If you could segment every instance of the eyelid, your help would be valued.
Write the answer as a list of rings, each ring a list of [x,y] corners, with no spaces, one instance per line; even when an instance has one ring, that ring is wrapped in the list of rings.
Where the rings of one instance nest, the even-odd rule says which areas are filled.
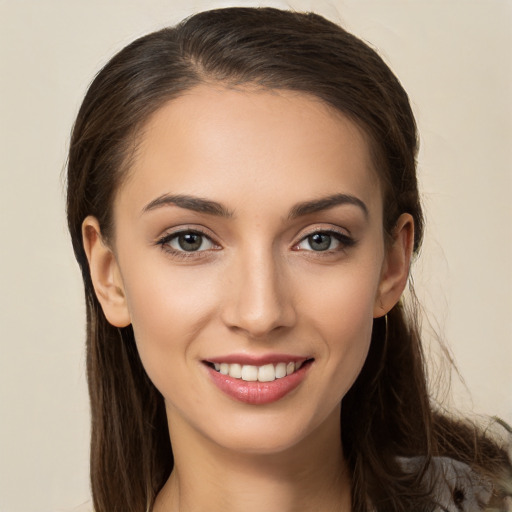
[[[348,229],[330,225],[328,226],[318,226],[305,230],[298,235],[298,240],[293,244],[292,248],[295,250],[303,250],[309,252],[317,252],[318,254],[334,252],[343,250],[353,246],[358,242],[353,238]],[[309,237],[319,233],[334,236],[340,243],[341,247],[335,249],[323,251],[319,251],[300,249],[297,247]]]
[[[168,237],[168,241],[166,242],[170,248],[178,252],[195,253],[202,252],[213,249],[215,246],[213,241],[207,236],[201,233],[190,231],[186,231],[184,232],[179,232]],[[192,235],[200,240],[200,243],[198,248],[194,250],[187,250],[180,247],[183,238],[188,235]],[[204,245],[208,246],[203,248]]]
[[[170,229],[156,239],[155,244],[161,246],[161,249],[172,255],[185,258],[186,257],[196,257],[204,256],[208,252],[214,250],[219,250],[221,246],[210,233],[206,231],[206,229],[200,226],[189,226],[185,225]],[[187,233],[194,233],[206,238],[210,241],[213,247],[211,248],[195,251],[185,251],[174,248],[170,246],[169,242],[181,235]]]
[[[313,227],[309,227],[300,231],[296,236],[295,239],[301,241],[309,236],[313,235],[317,233],[332,233],[337,234],[343,237],[352,238],[351,232],[346,228],[330,224],[318,224]]]

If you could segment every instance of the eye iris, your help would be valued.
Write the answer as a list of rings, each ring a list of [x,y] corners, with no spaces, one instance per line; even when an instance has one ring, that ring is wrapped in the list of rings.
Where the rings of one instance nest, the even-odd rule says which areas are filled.
[[[187,233],[179,236],[178,241],[180,248],[185,251],[196,251],[201,247],[202,243],[202,236],[196,233]]]
[[[323,233],[316,233],[307,237],[311,248],[316,251],[323,251],[328,250],[331,244],[331,236]]]

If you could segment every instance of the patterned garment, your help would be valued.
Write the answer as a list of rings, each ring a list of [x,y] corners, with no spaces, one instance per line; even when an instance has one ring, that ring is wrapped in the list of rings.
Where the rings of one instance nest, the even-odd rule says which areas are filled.
[[[426,485],[431,489],[437,506],[433,512],[505,512],[512,511],[512,501],[506,497],[498,506],[490,503],[493,492],[493,484],[474,471],[466,464],[447,457],[434,457],[424,477]],[[417,470],[423,465],[424,457],[398,458],[400,464],[406,472],[412,472]]]

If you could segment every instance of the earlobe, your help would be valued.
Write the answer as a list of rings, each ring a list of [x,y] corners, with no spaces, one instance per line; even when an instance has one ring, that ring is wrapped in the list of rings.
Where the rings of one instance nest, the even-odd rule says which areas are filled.
[[[386,248],[386,255],[381,275],[381,279],[374,307],[374,318],[381,317],[388,313],[399,300],[406,285],[408,277],[414,242],[414,221],[411,215],[405,213],[400,216],[393,232],[393,240],[390,245]]]
[[[98,221],[95,217],[89,216],[82,222],[82,234],[84,249],[88,260],[91,278],[98,300],[109,323],[117,327],[125,327],[131,323],[122,280],[115,254],[103,241]]]

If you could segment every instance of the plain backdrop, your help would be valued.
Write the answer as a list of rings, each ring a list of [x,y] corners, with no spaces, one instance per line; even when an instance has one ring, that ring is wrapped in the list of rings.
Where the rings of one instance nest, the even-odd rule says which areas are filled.
[[[89,418],[84,359],[84,310],[80,275],[73,256],[65,225],[63,172],[70,129],[89,81],[110,56],[137,36],[177,21],[190,13],[213,7],[232,5],[255,5],[259,2],[222,2],[179,0],[0,0],[0,235],[0,512],[71,511],[89,499],[88,468]],[[450,346],[465,384],[455,375],[452,382],[453,397],[450,403],[467,412],[496,415],[512,422],[512,182],[511,178],[512,94],[511,42],[512,2],[494,0],[380,0],[298,1],[260,2],[267,5],[317,11],[339,22],[376,47],[400,78],[411,98],[421,134],[419,169],[427,218],[427,236],[420,260],[414,266],[414,280],[425,311],[425,338],[432,341],[432,361],[440,338]]]

